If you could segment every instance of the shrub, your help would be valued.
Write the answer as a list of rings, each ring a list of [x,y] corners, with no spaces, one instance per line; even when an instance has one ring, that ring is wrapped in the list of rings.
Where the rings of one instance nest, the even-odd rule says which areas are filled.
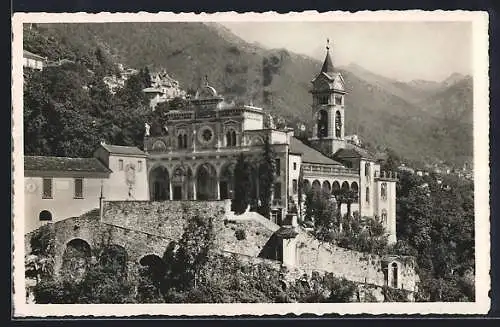
[[[239,229],[235,231],[235,235],[238,241],[239,240],[245,240],[246,238],[246,234],[245,230],[241,229]]]

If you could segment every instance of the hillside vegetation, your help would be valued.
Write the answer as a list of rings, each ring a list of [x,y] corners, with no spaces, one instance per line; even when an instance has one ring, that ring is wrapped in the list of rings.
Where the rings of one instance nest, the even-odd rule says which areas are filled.
[[[29,32],[41,34],[51,41],[43,45],[34,45],[30,38],[25,38],[25,49],[52,58],[86,58],[98,47],[108,54],[111,61],[123,63],[134,68],[149,67],[152,71],[164,67],[172,77],[180,81],[182,88],[189,90],[196,89],[206,74],[210,82],[222,95],[236,97],[275,112],[286,118],[291,125],[301,122],[311,123],[311,97],[309,93],[310,82],[321,67],[321,62],[306,56],[295,54],[283,49],[267,49],[245,42],[222,27],[214,24],[192,23],[100,23],[95,24],[58,24],[38,25],[37,30]],[[347,133],[357,133],[374,148],[391,148],[410,160],[433,161],[439,159],[458,166],[472,157],[472,100],[471,79],[462,80],[456,76],[446,84],[422,81],[411,83],[402,83],[371,73],[360,67],[351,65],[341,70],[347,83],[349,92],[347,100],[346,123]],[[59,44],[72,51],[55,51]],[[443,117],[442,113],[457,113]]]

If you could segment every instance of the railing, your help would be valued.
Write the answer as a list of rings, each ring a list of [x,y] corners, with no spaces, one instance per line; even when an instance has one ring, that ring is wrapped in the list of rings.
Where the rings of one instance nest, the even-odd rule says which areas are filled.
[[[359,171],[360,170],[341,167],[332,167],[317,165],[312,165],[304,164],[303,167],[303,172],[305,173],[318,174],[333,174],[354,175],[359,175]]]

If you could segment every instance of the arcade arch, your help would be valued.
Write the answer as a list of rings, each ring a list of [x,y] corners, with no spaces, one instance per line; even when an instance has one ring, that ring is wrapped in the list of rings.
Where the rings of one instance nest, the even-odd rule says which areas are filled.
[[[218,187],[217,174],[216,170],[212,164],[208,163],[204,163],[197,167],[196,176],[196,194],[198,200],[216,200],[218,197]]]
[[[79,238],[71,239],[67,244],[63,254],[62,261],[62,270],[63,274],[68,275],[72,280],[79,281],[83,279],[90,263],[91,256],[92,254],[90,245],[84,240]]]
[[[235,164],[231,162],[230,163],[226,163],[221,169],[220,176],[219,180],[220,180],[219,184],[220,192],[219,190],[220,195],[220,199],[230,199],[232,198],[232,194],[234,187],[233,182],[234,170]]]
[[[158,166],[150,171],[149,177],[150,193],[150,199],[153,201],[164,201],[170,199],[170,177],[167,169],[162,166]]]

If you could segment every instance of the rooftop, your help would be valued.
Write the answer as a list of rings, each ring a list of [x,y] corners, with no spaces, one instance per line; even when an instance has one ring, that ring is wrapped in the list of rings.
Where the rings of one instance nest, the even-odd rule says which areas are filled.
[[[352,146],[348,148],[343,148],[337,151],[334,155],[335,158],[341,158],[339,159],[348,158],[359,158],[372,160],[376,160],[377,158],[367,150],[357,146]]]
[[[27,58],[40,60],[45,61],[46,59],[46,58],[39,55],[33,53],[26,50],[23,50],[23,57]]]
[[[134,155],[137,156],[146,156],[146,153],[136,147],[124,146],[101,144],[101,145],[105,150],[111,154]]]
[[[59,171],[82,172],[109,173],[112,172],[96,158],[79,158],[61,157],[39,156],[24,156],[24,169],[28,171]]]
[[[329,165],[344,166],[340,163],[324,155],[320,152],[308,146],[301,141],[295,137],[292,137],[290,144],[290,152],[293,153],[302,155],[302,162],[306,163],[319,164]]]

